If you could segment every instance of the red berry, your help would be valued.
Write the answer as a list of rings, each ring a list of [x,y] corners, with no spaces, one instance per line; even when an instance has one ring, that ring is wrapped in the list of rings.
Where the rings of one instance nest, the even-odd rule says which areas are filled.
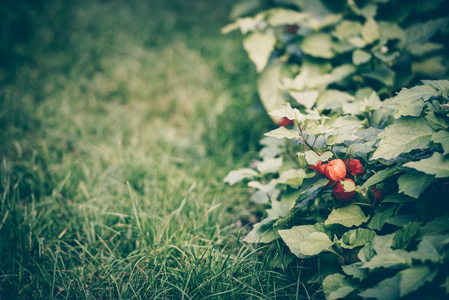
[[[345,202],[349,202],[354,196],[357,192],[354,190],[347,192],[344,187],[343,185],[355,188],[355,182],[348,178],[345,178],[345,179],[336,183],[333,188],[333,194],[336,198]]]
[[[358,159],[350,159],[348,164],[348,160],[345,161],[346,165],[348,165],[348,172],[354,176],[356,175],[359,176],[363,174],[363,167],[361,163]]]
[[[334,181],[339,181],[345,178],[346,176],[346,167],[344,162],[340,159],[336,159],[329,162],[327,167],[325,171],[325,175],[330,179]]]

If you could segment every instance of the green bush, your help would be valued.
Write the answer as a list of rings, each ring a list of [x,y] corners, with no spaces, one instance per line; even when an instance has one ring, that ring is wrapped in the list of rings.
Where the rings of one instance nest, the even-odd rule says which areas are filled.
[[[448,68],[443,59],[447,49],[448,18],[443,18],[448,1],[411,3],[407,1],[359,1],[280,1],[285,7],[271,8],[252,17],[243,18],[224,28],[224,33],[238,28],[245,35],[243,44],[260,75],[258,89],[260,97],[271,117],[280,127],[267,133],[261,142],[260,160],[251,168],[232,171],[225,179],[230,185],[249,178],[248,186],[255,190],[251,200],[267,207],[265,217],[253,227],[244,240],[249,243],[285,243],[292,254],[301,259],[314,257],[329,262],[317,272],[327,299],[360,296],[364,298],[390,299],[433,295],[441,297],[449,292],[449,277],[447,273],[449,234],[449,81],[440,79],[447,77]],[[291,260],[291,256],[286,256],[285,264]]]

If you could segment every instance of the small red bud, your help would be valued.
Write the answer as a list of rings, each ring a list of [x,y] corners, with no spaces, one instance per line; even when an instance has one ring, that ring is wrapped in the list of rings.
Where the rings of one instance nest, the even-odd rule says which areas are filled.
[[[358,159],[349,159],[351,160],[346,160],[346,162],[345,162],[348,167],[348,172],[354,176],[356,175],[359,176],[363,174],[363,167],[361,163]]]
[[[298,31],[299,27],[300,26],[294,25],[287,25],[286,27],[286,31],[291,34],[295,34]]]
[[[285,117],[284,118],[276,124],[279,126],[286,126],[290,125],[294,123],[294,121],[289,119]]]
[[[356,193],[356,191],[355,190],[348,192],[346,192],[341,181],[339,181],[334,185],[333,190],[333,194],[336,198],[345,202],[349,202],[354,196]],[[348,178],[344,178],[343,182],[349,182],[353,184],[355,188],[355,182]]]
[[[376,201],[381,201],[383,199],[383,195],[382,190],[376,190],[378,189],[374,186],[372,187],[371,188],[372,192],[373,191],[375,198]]]
[[[334,181],[339,181],[345,178],[346,176],[346,167],[344,162],[340,159],[336,159],[329,162],[327,167],[325,171],[325,175],[330,179]]]

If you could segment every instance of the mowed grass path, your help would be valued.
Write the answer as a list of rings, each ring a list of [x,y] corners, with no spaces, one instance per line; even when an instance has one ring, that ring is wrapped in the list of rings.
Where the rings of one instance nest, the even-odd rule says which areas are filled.
[[[221,182],[228,171],[249,164],[258,140],[270,123],[265,114],[247,109],[255,103],[255,72],[237,41],[221,35],[218,30],[226,24],[232,3],[220,1],[137,1],[82,1],[66,6],[57,1],[44,1],[38,10],[22,8],[33,29],[31,37],[11,48],[9,65],[1,71],[0,110],[1,198],[0,211],[0,299],[286,299],[302,297],[304,290],[297,281],[301,268],[292,268],[287,271],[270,266],[275,257],[257,257],[260,250],[241,244],[240,235],[246,229],[239,227],[250,213],[247,189],[228,188]]]

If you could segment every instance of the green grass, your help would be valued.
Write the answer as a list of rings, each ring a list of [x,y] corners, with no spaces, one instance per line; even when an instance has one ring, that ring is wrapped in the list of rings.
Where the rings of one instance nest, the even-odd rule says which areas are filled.
[[[241,226],[252,213],[246,189],[225,186],[221,181],[229,171],[249,163],[258,140],[270,124],[266,114],[248,109],[255,104],[255,71],[236,40],[219,34],[219,29],[226,24],[232,3],[220,1],[117,1],[80,1],[69,6],[57,1],[39,1],[39,6],[23,0],[19,6],[1,7],[8,17],[1,22],[12,31],[17,21],[25,23],[26,39],[7,36],[1,50],[8,58],[1,71],[0,110],[1,197],[0,210],[0,299],[288,299],[318,297],[315,293],[308,295],[299,281],[302,267],[294,266],[284,270],[270,265],[276,258],[266,249],[257,249],[239,242],[247,228]]]

